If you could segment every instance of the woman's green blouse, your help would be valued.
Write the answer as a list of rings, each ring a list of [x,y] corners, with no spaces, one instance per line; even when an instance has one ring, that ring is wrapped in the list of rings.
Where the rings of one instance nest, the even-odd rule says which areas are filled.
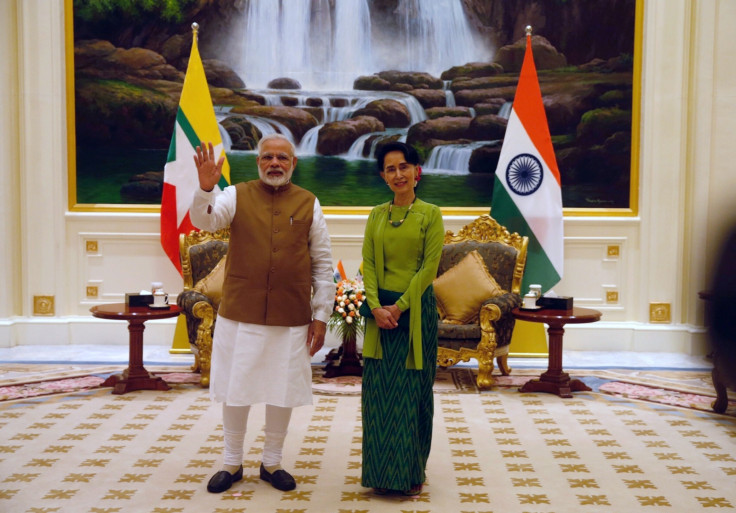
[[[417,198],[404,222],[398,228],[389,224],[389,202],[372,208],[367,222],[362,252],[363,264],[363,276],[367,300],[371,310],[383,306],[378,301],[378,288],[404,293],[396,304],[402,312],[409,310],[410,320],[410,350],[407,356],[407,369],[422,369],[421,296],[436,276],[443,247],[444,229],[441,211],[437,206],[425,202]],[[363,358],[382,358],[382,353],[379,329],[373,319],[366,319],[366,329],[363,346]],[[392,215],[394,221],[402,219],[408,207],[394,207]]]

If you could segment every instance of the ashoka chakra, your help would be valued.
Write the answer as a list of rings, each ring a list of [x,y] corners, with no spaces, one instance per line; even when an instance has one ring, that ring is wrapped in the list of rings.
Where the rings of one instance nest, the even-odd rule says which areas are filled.
[[[507,167],[506,174],[506,180],[508,185],[516,194],[525,196],[533,193],[540,187],[543,177],[543,168],[539,160],[534,156],[530,154],[519,154],[511,160]]]

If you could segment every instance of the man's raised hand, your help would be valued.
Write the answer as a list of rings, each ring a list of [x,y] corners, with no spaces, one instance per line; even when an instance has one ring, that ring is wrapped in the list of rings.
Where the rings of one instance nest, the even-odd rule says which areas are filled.
[[[200,188],[208,192],[212,190],[219,181],[222,173],[222,168],[225,158],[224,154],[215,162],[215,154],[213,144],[210,142],[196,147],[195,151],[194,160],[198,173]]]

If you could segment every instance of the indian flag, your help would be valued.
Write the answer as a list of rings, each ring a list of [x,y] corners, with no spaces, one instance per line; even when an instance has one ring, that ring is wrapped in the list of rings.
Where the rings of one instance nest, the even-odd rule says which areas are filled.
[[[224,155],[224,149],[197,43],[197,29],[194,27],[193,42],[178,109],[172,138],[164,171],[164,181],[161,208],[161,243],[164,250],[177,269],[182,273],[179,255],[179,236],[182,232],[187,234],[195,228],[191,223],[189,212],[194,193],[199,185],[197,170],[194,161],[195,147],[203,143],[212,142],[217,156]],[[226,158],[223,167],[219,187],[223,188],[230,184],[230,168]]]
[[[526,49],[518,84],[502,147],[494,180],[491,214],[500,223],[512,231],[529,237],[528,254],[521,291],[526,291],[529,284],[540,283],[544,293],[559,282],[563,275],[563,220],[560,176],[555,157],[532,53],[531,34],[528,29],[526,39]]]
[[[341,281],[347,280],[346,272],[345,272],[342,261],[340,260],[339,260],[333,274],[334,281],[337,283]]]

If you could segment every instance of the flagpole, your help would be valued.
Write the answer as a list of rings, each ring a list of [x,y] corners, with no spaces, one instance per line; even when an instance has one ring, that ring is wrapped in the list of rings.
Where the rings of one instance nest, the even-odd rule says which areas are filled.
[[[182,312],[177,318],[174,335],[172,342],[172,346],[170,350],[170,354],[192,354],[186,322],[186,316]],[[193,34],[193,45],[198,43],[198,37],[199,23],[193,22],[191,26]],[[197,366],[196,360],[194,366]]]
[[[512,357],[548,357],[548,351],[547,334],[542,324],[517,320],[511,338],[509,355]],[[525,25],[526,45],[531,47],[532,25]],[[495,213],[492,207],[491,214],[498,221],[504,225],[500,209]],[[528,255],[527,266],[529,266],[530,260]],[[520,73],[519,82],[521,82],[522,78]],[[529,51],[528,47],[525,52]]]
[[[513,345],[514,351],[510,352],[510,356],[515,357],[538,357],[536,358],[548,357],[548,344],[543,324],[517,320],[513,331],[510,345]],[[525,32],[527,37],[532,37],[532,25],[526,25]]]

